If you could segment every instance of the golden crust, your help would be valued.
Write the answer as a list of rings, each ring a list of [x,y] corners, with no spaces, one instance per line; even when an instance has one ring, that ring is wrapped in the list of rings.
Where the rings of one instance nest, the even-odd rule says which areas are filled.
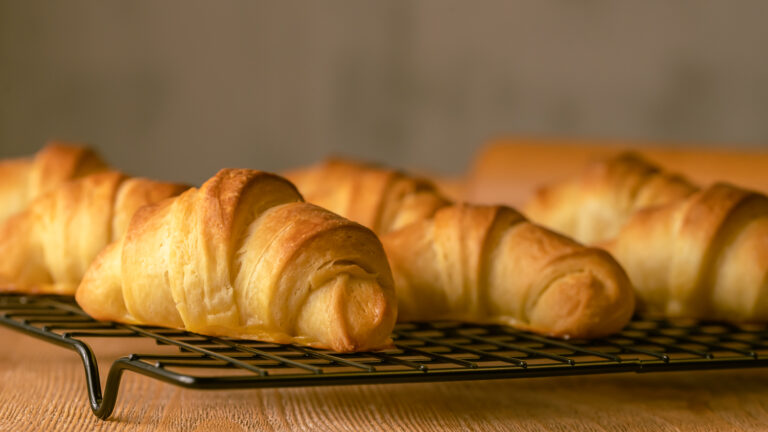
[[[619,265],[606,252],[582,246],[571,240],[526,221],[524,217],[510,208],[499,206],[454,205],[440,209],[433,219],[420,222],[382,237],[396,280],[401,320],[456,320],[502,324],[559,337],[599,337],[619,331],[630,320],[634,307],[634,298],[629,280]]]
[[[588,244],[594,244],[614,237],[633,213],[640,209],[664,204],[684,198],[695,192],[697,188],[678,175],[664,172],[654,165],[633,153],[624,153],[615,157],[590,164],[580,177],[540,188],[524,209],[525,214],[536,222]]]
[[[32,159],[20,158],[0,161],[0,220],[1,220],[23,209],[28,204],[30,192],[27,185],[30,183]]]
[[[401,321],[421,321],[451,319],[472,322],[500,323],[560,337],[595,337],[618,331],[629,321],[634,305],[634,297],[626,275],[611,257],[598,250],[585,248],[572,241],[526,221],[522,215],[511,208],[496,206],[452,205],[429,184],[400,172],[372,165],[340,160],[329,160],[324,163],[289,174],[308,200],[373,228],[380,234],[389,258],[396,284]],[[550,275],[550,279],[544,280],[542,275]]]
[[[137,208],[178,193],[187,187],[179,185],[157,182],[145,179],[132,179],[117,171],[104,171],[68,182],[54,190],[35,199],[22,211],[0,222],[0,254],[8,258],[0,261],[0,289],[7,291],[39,293],[73,294],[87,268],[100,251],[125,229],[126,222]]]
[[[768,215],[768,196],[722,183],[716,183],[681,201],[637,212],[627,223],[616,238],[604,245],[625,267],[637,290],[639,311],[649,315],[733,321],[768,321]]]
[[[429,218],[441,207],[448,205],[449,201],[439,193],[435,185],[425,179],[408,175],[402,172],[377,165],[340,159],[329,159],[324,162],[307,168],[289,172],[284,175],[297,186],[307,201],[318,205],[366,226],[378,234],[384,234],[408,225],[413,222]]]
[[[34,191],[33,196],[37,196],[50,191],[67,181],[109,169],[105,162],[91,149],[82,144],[77,144],[52,141],[36,154],[33,162],[34,166],[31,181],[30,188]]]
[[[49,143],[32,158],[23,158],[0,161],[0,220],[22,210],[35,198],[51,191],[68,181],[108,169],[106,165],[94,151],[82,145],[57,142]]]
[[[202,333],[308,345],[342,351],[354,351],[380,348],[389,344],[397,309],[391,273],[381,243],[370,230],[318,207],[304,202],[293,184],[275,175],[251,170],[222,170],[199,189],[191,189],[176,198],[143,208],[135,214],[124,237],[100,254],[85,276],[77,292],[77,301],[89,313],[100,318],[181,328]]]

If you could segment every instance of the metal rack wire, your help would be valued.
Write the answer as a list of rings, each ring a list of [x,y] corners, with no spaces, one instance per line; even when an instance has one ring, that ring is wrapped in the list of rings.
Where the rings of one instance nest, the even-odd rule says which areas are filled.
[[[0,294],[0,324],[77,352],[84,365],[90,406],[96,416],[105,420],[113,412],[123,372],[130,371],[183,387],[198,389],[235,389],[273,387],[490,379],[607,373],[758,367],[768,366],[768,326],[634,320],[621,334],[597,340],[555,340],[501,326],[445,322],[401,324],[394,331],[395,347],[386,351],[344,354],[296,346],[204,336],[174,329],[96,321],[86,315],[70,298],[51,296],[29,296]],[[159,350],[149,353],[127,353],[112,364],[102,393],[95,352],[83,339],[104,338],[141,338],[155,340]]]

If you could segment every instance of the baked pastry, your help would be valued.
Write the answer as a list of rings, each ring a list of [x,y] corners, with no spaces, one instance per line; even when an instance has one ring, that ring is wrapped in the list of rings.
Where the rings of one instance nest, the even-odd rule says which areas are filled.
[[[718,183],[697,192],[686,199],[661,206],[638,211],[624,226],[616,238],[603,244],[626,269],[636,289],[639,312],[648,315],[732,321],[768,321],[768,199],[765,195],[722,183]]]
[[[408,175],[400,171],[373,164],[339,159],[330,159],[314,166],[284,173],[285,177],[292,181],[299,189],[306,200],[364,225],[380,235],[396,230],[413,222],[431,217],[439,208],[449,204],[448,200],[440,194],[435,186],[428,180]]]
[[[698,188],[679,175],[668,173],[633,153],[623,153],[615,157],[590,164],[580,176],[566,181],[541,188],[524,208],[524,213],[534,221],[586,244],[594,244],[614,237],[633,213],[640,209],[672,202],[687,197]]]
[[[64,294],[73,294],[87,268],[100,250],[124,232],[131,217],[138,208],[146,204],[153,203],[182,192],[187,186],[129,177],[116,171],[105,171],[74,180],[61,185],[54,190],[35,199],[22,211],[0,222],[0,291]]]
[[[58,142],[51,142],[32,157],[0,160],[0,220],[24,209],[29,203],[37,197],[53,190],[65,182],[91,174],[107,170],[108,166],[95,152],[85,146]]]
[[[583,247],[575,242],[529,222],[518,212],[508,207],[451,204],[437,193],[434,187],[420,179],[421,188],[411,196],[398,193],[394,205],[388,204],[387,181],[417,182],[405,174],[369,165],[336,160],[304,171],[301,176],[293,176],[300,190],[307,190],[307,198],[351,218],[360,217],[373,227],[377,227],[392,267],[398,299],[400,321],[424,321],[450,319],[471,322],[504,324],[553,336],[568,337],[597,337],[618,331],[630,320],[634,306],[634,296],[626,275],[613,258],[603,251]],[[382,208],[395,208],[388,214],[397,216],[381,217]],[[404,206],[402,202],[413,203],[423,199],[427,205]],[[382,220],[401,220],[409,223],[378,224]],[[401,211],[408,217],[397,217]],[[375,188],[370,187],[371,182],[380,186]]]
[[[503,324],[552,336],[586,338],[604,336],[621,330],[631,317],[634,309],[634,296],[627,276],[618,264],[604,251],[586,247],[529,222],[519,213],[509,207],[454,205],[440,209],[432,219],[424,220],[381,237],[395,276],[401,321],[457,320],[471,322]]]
[[[85,311],[97,319],[180,328],[199,333],[307,345],[339,351],[369,350],[389,345],[397,309],[391,273],[381,243],[370,230],[321,208],[304,202],[295,187],[282,177],[258,171],[226,169],[219,172],[199,189],[193,188],[174,199],[140,209],[133,218],[124,236],[104,250],[87,272],[75,297]]]

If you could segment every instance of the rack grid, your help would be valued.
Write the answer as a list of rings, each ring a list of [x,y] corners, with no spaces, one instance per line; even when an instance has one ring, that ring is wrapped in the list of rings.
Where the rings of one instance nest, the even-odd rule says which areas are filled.
[[[393,333],[394,347],[380,352],[340,353],[298,346],[206,336],[174,329],[96,321],[87,315],[69,297],[2,294],[0,298],[0,324],[34,337],[76,351],[83,362],[90,406],[96,417],[107,419],[114,410],[122,374],[130,371],[182,387],[207,390],[299,386],[416,382],[536,377],[626,372],[644,372],[759,367],[768,366],[768,326],[635,319],[620,334],[596,340],[557,340],[502,326],[447,322],[398,324]],[[144,353],[127,353],[112,364],[102,393],[96,353],[85,340],[90,338],[140,338],[153,340],[159,349]]]

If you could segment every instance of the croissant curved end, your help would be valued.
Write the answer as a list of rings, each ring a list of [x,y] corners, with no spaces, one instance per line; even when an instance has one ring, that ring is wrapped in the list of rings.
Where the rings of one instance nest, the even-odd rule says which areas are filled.
[[[348,352],[380,349],[391,345],[390,335],[396,319],[396,303],[390,297],[393,290],[386,290],[375,277],[361,277],[347,273],[340,273],[314,290],[307,300],[298,318],[297,331],[317,341],[316,346],[331,349],[338,352]]]
[[[620,331],[630,320],[634,310],[635,300],[629,279],[621,268],[606,254],[599,252],[597,256],[593,255],[576,254],[566,259],[575,261],[572,265],[561,266],[564,270],[549,280],[534,306],[528,313],[530,329],[547,329],[546,333],[554,336],[566,338],[593,338],[605,336]],[[596,258],[600,261],[600,265],[584,266],[575,264],[585,259],[590,259],[594,265]]]
[[[75,299],[84,311],[95,319],[108,321],[113,320],[130,323],[137,323],[128,312],[123,299],[122,289],[120,276],[121,272],[121,260],[122,240],[110,244],[98,255],[86,273],[75,293]]]

